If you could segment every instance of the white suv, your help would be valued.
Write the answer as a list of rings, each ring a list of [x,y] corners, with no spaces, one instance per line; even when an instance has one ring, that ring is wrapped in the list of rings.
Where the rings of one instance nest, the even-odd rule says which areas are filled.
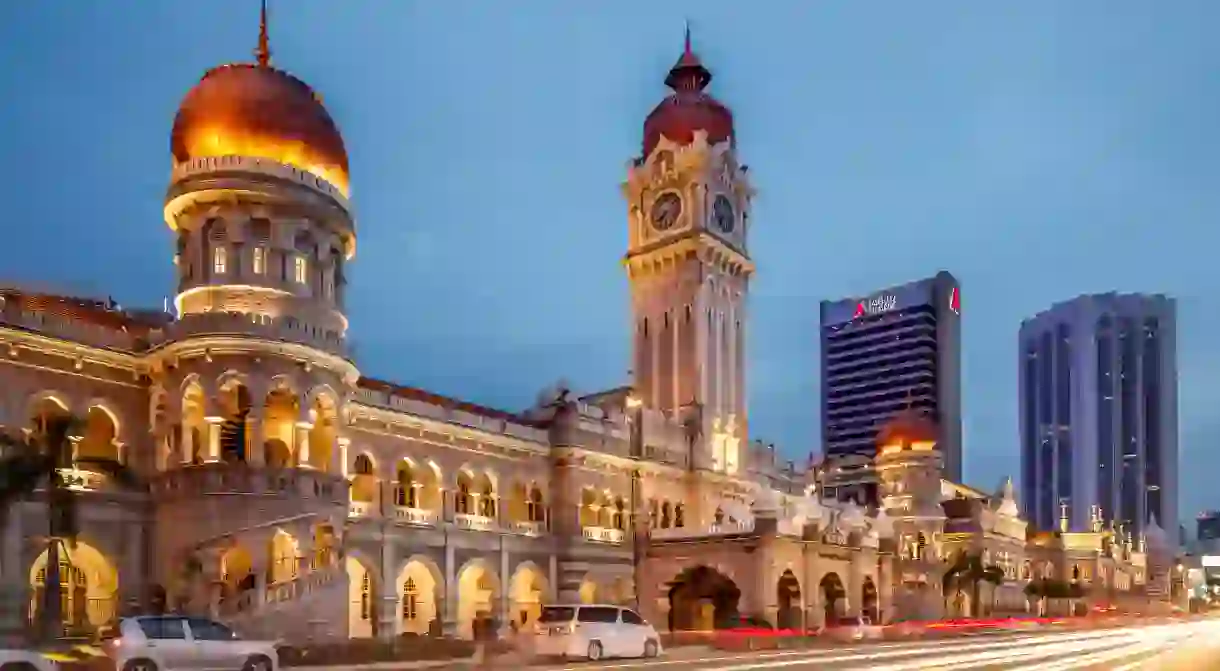
[[[533,647],[536,654],[546,656],[581,657],[594,661],[612,657],[656,657],[662,653],[659,637],[653,627],[633,610],[613,605],[544,606],[537,621]]]
[[[278,658],[274,643],[270,642],[241,640],[233,631],[224,625],[206,618],[172,615],[162,616],[144,616],[121,619],[117,626],[102,636],[103,649],[114,662],[117,671],[173,671],[181,669],[196,671],[207,669],[234,671],[278,671]]]

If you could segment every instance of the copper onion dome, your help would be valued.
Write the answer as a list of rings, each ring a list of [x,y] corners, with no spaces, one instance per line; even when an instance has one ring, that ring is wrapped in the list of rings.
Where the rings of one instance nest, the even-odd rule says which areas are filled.
[[[223,65],[208,71],[186,95],[176,115],[171,136],[171,150],[175,161],[181,163],[195,158],[237,155],[271,159],[305,170],[325,179],[346,194],[349,187],[347,154],[341,134],[316,93],[301,80],[270,65],[266,4],[264,0],[261,12],[259,43],[255,62]]]
[[[644,123],[643,156],[647,157],[657,145],[662,135],[679,145],[693,142],[695,132],[701,130],[707,132],[709,144],[734,140],[734,127],[732,114],[729,109],[705,91],[712,79],[712,74],[692,50],[689,27],[686,29],[684,52],[668,74],[664,83],[674,91],[660,102],[647,117]]]
[[[895,415],[880,428],[877,437],[877,444],[879,448],[892,445],[899,445],[905,448],[918,443],[930,443],[935,444],[939,439],[939,432],[935,423],[926,415],[913,408],[906,408]]]

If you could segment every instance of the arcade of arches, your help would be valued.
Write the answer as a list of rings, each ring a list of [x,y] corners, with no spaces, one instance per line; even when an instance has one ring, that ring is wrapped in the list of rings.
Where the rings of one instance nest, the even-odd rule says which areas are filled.
[[[285,386],[274,387],[261,400],[252,395],[248,387],[235,377],[221,382],[214,404],[209,404],[202,385],[195,379],[188,380],[182,390],[180,423],[168,430],[169,454],[162,466],[167,467],[174,462],[195,464],[218,461],[262,463],[272,467],[306,466],[324,472],[338,472],[338,413],[336,401],[327,393],[313,394],[303,414],[301,397]],[[209,417],[209,407],[216,415]]]
[[[472,638],[476,619],[505,617],[506,622],[519,628],[535,621],[540,614],[542,605],[553,599],[547,580],[541,570],[530,562],[520,564],[509,580],[507,592],[502,593],[500,577],[487,562],[477,559],[469,562],[457,573],[452,594],[446,591],[442,572],[432,559],[415,555],[404,564],[394,580],[393,634],[441,635],[444,630],[446,603],[452,603],[455,632],[461,638]],[[345,560],[349,583],[348,634],[354,638],[366,638],[380,635],[379,628],[386,623],[386,613],[378,614],[378,594],[384,594],[374,573],[359,560],[350,556]]]
[[[743,600],[742,592],[733,580],[716,569],[702,564],[684,570],[670,581],[667,594],[668,610],[665,619],[670,630],[704,631],[725,626],[741,617],[763,618],[780,629],[802,629],[823,623],[831,624],[848,615],[860,614],[877,621],[881,613],[880,595],[873,577],[865,575],[860,578],[859,593],[852,598],[839,574],[832,571],[821,576],[814,594],[806,595],[795,572],[786,569],[775,582],[774,602],[752,612]]]
[[[109,622],[117,615],[119,586],[117,570],[113,563],[94,547],[84,542],[78,541],[75,546],[61,545],[59,551],[59,575],[61,611],[65,625],[77,629],[95,629]],[[32,564],[29,574],[30,597],[28,613],[31,620],[36,617],[43,603],[46,586],[48,551],[44,550]]]
[[[81,423],[78,429],[79,435],[71,436],[72,461],[80,458],[121,462],[124,458],[123,445],[118,439],[119,425],[115,415],[108,409],[98,403],[88,407],[80,417]],[[41,434],[52,420],[66,418],[72,415],[68,405],[55,395],[46,395],[31,403],[27,428],[31,435]]]

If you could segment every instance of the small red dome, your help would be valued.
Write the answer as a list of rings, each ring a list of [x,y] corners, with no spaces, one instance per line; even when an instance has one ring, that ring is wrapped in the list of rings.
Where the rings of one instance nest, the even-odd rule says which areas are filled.
[[[909,408],[898,413],[882,426],[877,435],[877,442],[878,448],[895,444],[907,447],[916,443],[936,443],[939,438],[939,431],[933,420],[913,408]]]
[[[646,118],[644,125],[643,156],[647,157],[655,148],[663,136],[678,144],[693,143],[695,131],[705,131],[711,144],[734,140],[734,125],[731,111],[704,90],[712,80],[712,73],[705,68],[698,57],[692,50],[688,31],[686,37],[684,52],[670,71],[665,82],[674,92],[661,101]]]

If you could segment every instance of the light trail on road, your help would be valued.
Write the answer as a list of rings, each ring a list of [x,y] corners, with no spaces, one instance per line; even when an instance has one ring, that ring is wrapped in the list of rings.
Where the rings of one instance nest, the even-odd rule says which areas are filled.
[[[738,671],[828,669],[886,671],[1141,671],[1146,668],[1161,671],[1179,667],[1161,663],[1167,653],[1185,650],[1204,651],[1220,643],[1220,620],[1201,621],[1095,630],[1068,630],[964,637],[960,639],[863,644],[813,649],[758,652],[750,654],[714,654],[696,658],[609,662],[596,665],[597,670],[644,671],[655,667],[659,671]],[[591,671],[590,664],[556,666],[554,671]],[[1199,669],[1197,662],[1181,668]]]

